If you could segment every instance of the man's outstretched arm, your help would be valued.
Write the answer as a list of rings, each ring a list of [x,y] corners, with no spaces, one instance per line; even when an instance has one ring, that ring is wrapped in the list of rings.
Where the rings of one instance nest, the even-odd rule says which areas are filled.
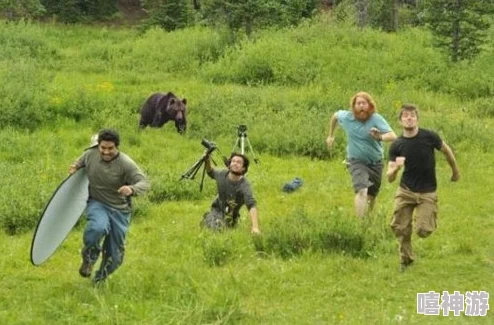
[[[460,175],[456,159],[450,147],[443,141],[442,144],[440,151],[444,154],[450,167],[451,167],[452,171],[451,181],[455,182],[459,180],[460,176]]]

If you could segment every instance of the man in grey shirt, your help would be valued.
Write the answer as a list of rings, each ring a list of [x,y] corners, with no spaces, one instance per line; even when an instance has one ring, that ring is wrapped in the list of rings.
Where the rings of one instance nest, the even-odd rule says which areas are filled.
[[[89,181],[89,196],[86,209],[87,223],[83,237],[82,264],[79,270],[80,275],[84,277],[90,277],[94,266],[102,251],[102,262],[93,279],[94,284],[104,280],[122,264],[124,255],[125,236],[130,225],[131,211],[131,196],[143,194],[150,188],[148,179],[132,159],[117,149],[120,143],[120,136],[115,130],[105,129],[99,132],[97,142],[98,144],[86,150],[69,168],[69,173],[73,175],[79,168],[85,168]]]
[[[249,215],[251,219],[251,232],[254,234],[260,234],[256,201],[252,193],[250,184],[244,176],[248,170],[249,164],[248,158],[242,154],[232,153],[227,163],[228,169],[217,169],[212,167],[208,154],[205,158],[205,166],[207,174],[216,181],[218,194],[212,204],[210,211],[204,215],[202,225],[215,230],[219,230],[225,227],[232,228],[236,226],[240,215],[239,210],[245,204],[249,211]]]

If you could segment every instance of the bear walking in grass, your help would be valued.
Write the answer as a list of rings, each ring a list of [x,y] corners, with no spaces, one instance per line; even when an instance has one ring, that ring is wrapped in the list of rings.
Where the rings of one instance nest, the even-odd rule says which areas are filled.
[[[161,93],[154,93],[149,97],[141,108],[140,115],[139,128],[145,128],[146,126],[155,127],[162,127],[167,122],[171,120],[175,122],[175,126],[178,132],[181,134],[185,133],[187,125],[186,116],[187,107],[186,109],[187,100],[179,98],[169,91],[167,94]]]

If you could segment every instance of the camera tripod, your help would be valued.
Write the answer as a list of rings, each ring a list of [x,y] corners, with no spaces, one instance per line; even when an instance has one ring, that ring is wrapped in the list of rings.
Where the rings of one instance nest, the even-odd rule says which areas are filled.
[[[201,190],[202,192],[205,175],[206,170],[205,161],[209,158],[211,154],[216,148],[217,147],[209,147],[203,156],[193,164],[191,168],[190,168],[185,172],[181,175],[180,181],[184,179],[188,179],[193,180],[195,177],[198,171],[203,167],[202,175],[201,177],[200,186],[199,184],[200,192]],[[212,161],[216,166],[216,161],[215,163],[214,160]]]
[[[251,144],[247,136],[247,126],[245,125],[239,125],[237,131],[237,138],[235,143],[232,149],[232,152],[235,152],[235,149],[240,146],[240,152],[241,154],[245,154],[245,145],[247,142],[247,145],[253,158],[254,158],[254,162],[258,165],[259,161],[256,157]]]

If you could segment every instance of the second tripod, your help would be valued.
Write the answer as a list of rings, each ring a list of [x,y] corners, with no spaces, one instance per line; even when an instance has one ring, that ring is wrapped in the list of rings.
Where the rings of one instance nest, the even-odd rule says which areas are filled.
[[[240,152],[241,154],[245,154],[245,149],[246,143],[249,149],[256,164],[260,162],[259,161],[256,157],[251,144],[247,136],[247,126],[245,125],[239,125],[237,129],[237,138],[232,150],[232,152],[235,152],[235,149],[239,147],[240,148]]]

